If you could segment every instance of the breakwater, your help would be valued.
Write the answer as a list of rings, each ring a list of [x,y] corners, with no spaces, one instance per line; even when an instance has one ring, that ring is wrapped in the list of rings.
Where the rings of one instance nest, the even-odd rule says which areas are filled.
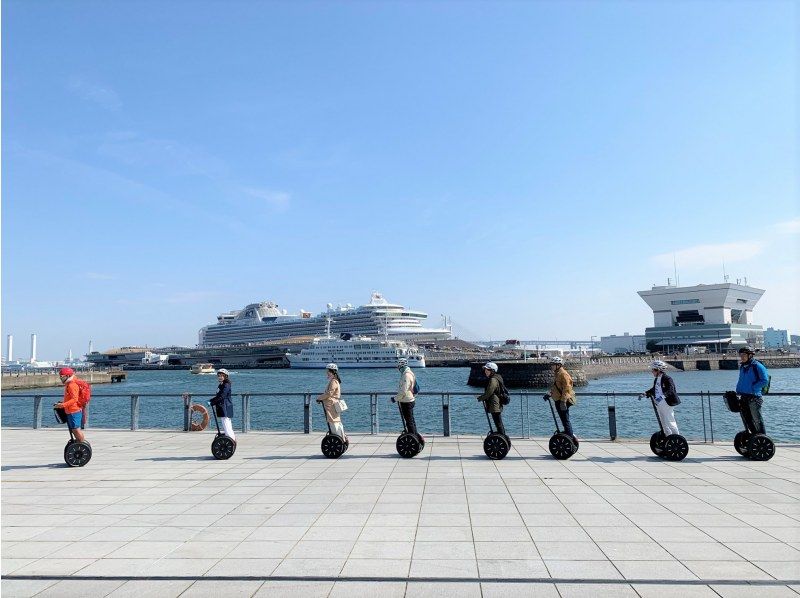
[[[738,370],[740,362],[737,357],[707,355],[702,356],[688,357],[665,359],[665,361],[677,369],[684,371]],[[755,357],[769,369],[797,368],[800,367],[800,356],[794,355],[789,356],[775,356]]]
[[[28,389],[55,387],[62,386],[58,371],[47,371],[41,372],[32,371],[26,372],[3,373],[1,382],[3,390]],[[91,384],[116,383],[126,381],[127,375],[124,371],[117,369],[104,370],[77,371],[78,376]]]

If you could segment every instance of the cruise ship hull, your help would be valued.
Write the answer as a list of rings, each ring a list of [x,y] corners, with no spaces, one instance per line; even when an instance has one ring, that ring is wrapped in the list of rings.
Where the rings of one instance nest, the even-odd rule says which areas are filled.
[[[397,368],[397,360],[388,360],[384,362],[350,362],[338,360],[334,360],[339,369],[354,369]],[[296,355],[292,355],[287,357],[290,363],[290,368],[295,369],[325,369],[331,361],[300,361]],[[419,359],[408,359],[408,365],[413,368],[422,368],[426,367],[424,358]]]

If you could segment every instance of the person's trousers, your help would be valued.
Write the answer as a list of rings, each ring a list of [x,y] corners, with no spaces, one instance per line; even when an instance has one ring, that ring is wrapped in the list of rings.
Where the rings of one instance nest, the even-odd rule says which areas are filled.
[[[665,433],[666,435],[679,434],[679,430],[675,419],[673,407],[667,404],[666,400],[662,400],[656,403],[659,417]]]
[[[225,417],[220,417],[220,422],[222,426],[223,433],[230,438],[235,441],[235,435],[233,427],[231,418]]]
[[[407,431],[415,435],[418,434],[414,417],[413,411],[415,403],[413,402],[399,402],[401,412]]]
[[[503,435],[507,435],[505,429],[502,419],[502,414],[499,412],[491,414],[496,428],[496,431]]]
[[[740,400],[740,412],[745,426],[750,433],[755,434],[766,434],[765,426],[761,414],[761,407],[763,400],[759,397],[752,395],[741,395]]]
[[[575,436],[574,435],[569,416],[569,411],[570,405],[564,401],[556,401],[556,408],[561,421],[564,428],[565,433],[571,436]]]
[[[330,423],[332,433],[338,436],[343,440],[346,439],[343,425],[341,421],[339,422],[334,422]]]

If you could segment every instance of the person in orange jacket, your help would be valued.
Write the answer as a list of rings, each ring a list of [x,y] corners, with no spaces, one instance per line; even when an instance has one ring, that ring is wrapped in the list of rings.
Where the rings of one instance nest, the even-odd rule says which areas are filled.
[[[64,397],[62,401],[54,405],[55,408],[63,408],[67,415],[67,423],[69,428],[73,433],[76,439],[81,442],[85,441],[85,436],[81,428],[83,412],[79,402],[80,389],[77,380],[78,380],[73,369],[64,367],[60,369],[59,374],[61,381],[64,386]]]

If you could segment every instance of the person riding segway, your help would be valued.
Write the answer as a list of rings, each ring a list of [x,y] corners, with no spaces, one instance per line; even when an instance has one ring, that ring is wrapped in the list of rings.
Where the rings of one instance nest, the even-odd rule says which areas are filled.
[[[69,467],[83,467],[89,462],[92,456],[92,449],[90,444],[86,439],[82,429],[85,419],[85,411],[91,398],[91,387],[87,382],[78,378],[73,369],[66,367],[60,369],[59,376],[64,387],[64,397],[62,401],[54,404],[54,411],[58,422],[68,424],[70,438],[64,449],[64,460]]]
[[[737,433],[734,439],[734,448],[741,455],[753,460],[766,461],[772,458],[775,452],[775,444],[767,434],[761,413],[761,407],[763,403],[763,395],[769,391],[770,377],[766,367],[759,361],[754,358],[754,350],[746,345],[739,350],[740,363],[739,374],[736,391],[727,391],[724,396],[729,410],[740,414],[745,429]]]
[[[553,400],[554,405],[564,429],[564,433],[570,437],[577,450],[579,446],[579,442],[574,433],[569,414],[570,408],[575,405],[576,401],[572,378],[564,366],[564,360],[559,356],[554,356],[550,358],[551,368],[554,378],[548,393]]]
[[[415,404],[415,396],[419,391],[415,376],[408,365],[408,360],[401,357],[398,361],[398,369],[401,373],[398,392],[390,401],[397,402],[403,427],[403,431],[396,440],[396,449],[399,455],[405,458],[414,457],[422,451],[425,445],[425,439],[418,433],[413,411]]]
[[[341,413],[347,409],[346,403],[341,399],[341,379],[338,372],[338,366],[334,363],[330,363],[326,367],[328,382],[325,392],[316,399],[322,405],[326,420],[328,431],[321,443],[321,452],[328,458],[339,458],[349,447],[349,440],[345,434],[341,419]]]
[[[674,461],[681,461],[687,456],[689,449],[688,442],[680,433],[674,415],[674,406],[680,404],[673,379],[666,374],[668,365],[659,359],[651,363],[651,368],[654,378],[653,386],[644,393],[651,401],[660,429],[651,436],[650,445],[651,451],[657,456]]]
[[[213,410],[217,434],[212,442],[211,451],[215,459],[226,460],[232,457],[236,450],[237,445],[232,423],[233,409],[231,394],[231,384],[228,370],[220,369],[217,373],[219,384],[217,394],[208,402]],[[220,418],[222,421],[224,433],[220,428]]]
[[[549,441],[549,450],[552,456],[559,460],[563,460],[568,459],[576,453],[579,447],[579,441],[570,433],[561,431],[550,394],[544,394],[543,399],[549,403],[556,430]],[[562,417],[562,423],[564,418]]]
[[[510,450],[511,446],[510,438],[506,435],[502,417],[502,411],[504,404],[508,404],[509,398],[502,376],[498,374],[498,366],[492,362],[487,362],[483,368],[484,375],[488,381],[484,393],[476,399],[483,404],[489,426],[489,432],[484,440],[483,446],[485,454],[491,459],[498,460],[505,458]],[[491,423],[494,419],[494,427]]]

